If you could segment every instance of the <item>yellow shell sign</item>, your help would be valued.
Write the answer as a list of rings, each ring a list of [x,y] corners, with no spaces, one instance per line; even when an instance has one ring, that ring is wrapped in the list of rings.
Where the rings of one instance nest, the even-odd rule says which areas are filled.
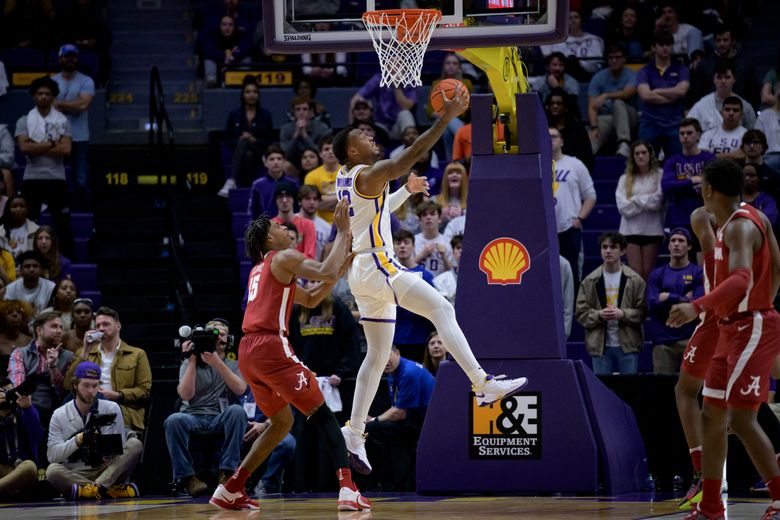
[[[479,263],[480,270],[486,274],[488,284],[512,285],[522,283],[522,276],[530,267],[530,257],[525,246],[517,240],[506,237],[501,237],[492,241],[485,246],[480,254]]]

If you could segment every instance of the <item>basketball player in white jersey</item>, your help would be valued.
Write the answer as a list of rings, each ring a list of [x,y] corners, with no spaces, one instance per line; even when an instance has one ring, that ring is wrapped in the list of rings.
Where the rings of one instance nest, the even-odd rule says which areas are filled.
[[[415,163],[438,141],[450,121],[465,110],[466,104],[459,94],[449,101],[443,93],[445,110],[442,116],[410,146],[393,159],[376,161],[376,146],[371,138],[358,129],[345,129],[334,137],[334,152],[342,166],[337,175],[336,192],[339,200],[348,198],[350,225],[353,236],[352,248],[356,255],[348,276],[349,285],[358,306],[368,345],[367,353],[358,373],[350,422],[342,429],[353,468],[360,473],[369,473],[371,469],[365,450],[365,421],[391,350],[395,327],[396,305],[401,306],[431,321],[447,346],[450,353],[471,381],[479,404],[484,406],[516,393],[528,382],[526,378],[508,380],[488,375],[478,364],[465,337],[456,320],[453,306],[422,278],[405,270],[395,258],[390,227],[390,213],[402,205],[413,191],[427,191],[427,183],[424,178],[411,176],[412,182],[390,195],[388,183],[407,174]]]

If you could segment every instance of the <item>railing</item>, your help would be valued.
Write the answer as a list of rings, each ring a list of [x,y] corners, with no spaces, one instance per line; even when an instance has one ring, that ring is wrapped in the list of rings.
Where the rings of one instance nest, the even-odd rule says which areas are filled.
[[[162,164],[166,151],[173,151],[174,145],[174,131],[165,104],[165,98],[159,70],[156,66],[152,68],[150,76],[150,99],[148,128],[149,136],[149,148],[151,153],[156,153]],[[167,137],[167,144],[164,138]]]
[[[149,156],[152,164],[160,174],[175,171],[175,147],[174,130],[165,105],[165,96],[159,70],[156,66],[151,69],[150,80],[150,98],[148,127],[149,137]],[[178,184],[168,183],[165,192],[165,203],[167,211],[167,235],[165,239],[171,259],[170,292],[174,304],[180,315],[180,323],[190,323],[190,314],[184,299],[192,296],[192,285],[186,273],[182,257],[184,243],[179,222],[177,198],[175,188]]]

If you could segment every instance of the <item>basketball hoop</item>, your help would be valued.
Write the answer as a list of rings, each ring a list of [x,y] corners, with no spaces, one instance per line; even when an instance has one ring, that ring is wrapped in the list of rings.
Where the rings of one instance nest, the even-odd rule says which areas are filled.
[[[421,76],[424,55],[436,25],[442,18],[441,12],[434,9],[394,9],[392,10],[370,11],[363,14],[362,19],[372,39],[373,45],[378,55],[381,69],[381,79],[380,86],[401,87],[417,87],[422,85]]]

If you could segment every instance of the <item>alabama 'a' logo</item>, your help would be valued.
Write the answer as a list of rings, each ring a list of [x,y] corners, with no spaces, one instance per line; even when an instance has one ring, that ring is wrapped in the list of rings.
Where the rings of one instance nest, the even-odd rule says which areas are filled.
[[[487,275],[487,283],[493,285],[518,285],[522,283],[522,275],[530,269],[531,263],[530,257],[526,248],[520,241],[507,237],[501,237],[490,242],[483,249],[479,258],[479,269]]]

